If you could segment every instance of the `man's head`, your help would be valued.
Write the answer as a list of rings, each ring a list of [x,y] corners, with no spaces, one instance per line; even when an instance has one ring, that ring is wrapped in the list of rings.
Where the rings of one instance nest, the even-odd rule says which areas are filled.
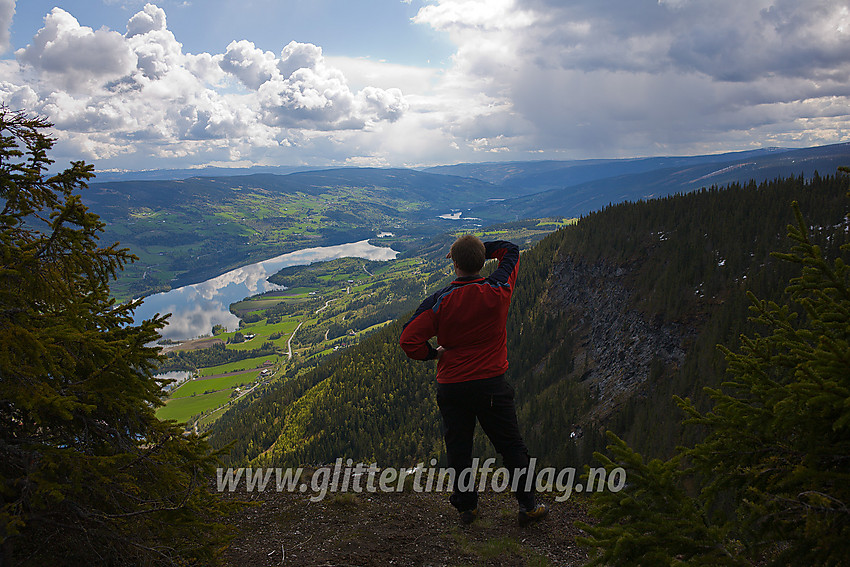
[[[459,237],[454,243],[451,248],[451,257],[454,263],[458,275],[475,275],[480,271],[485,262],[485,248],[481,240],[472,234],[466,234]]]

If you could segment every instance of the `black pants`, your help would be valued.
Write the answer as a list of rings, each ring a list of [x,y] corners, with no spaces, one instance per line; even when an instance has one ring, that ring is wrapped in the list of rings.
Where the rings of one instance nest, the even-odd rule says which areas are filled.
[[[477,419],[498,453],[502,456],[504,466],[509,472],[511,487],[516,486],[515,496],[523,509],[532,509],[535,503],[534,492],[525,490],[526,480],[524,472],[529,465],[529,455],[518,426],[514,401],[514,389],[506,381],[503,375],[492,378],[447,384],[438,383],[437,400],[443,422],[448,466],[455,469],[455,480],[450,501],[459,511],[474,509],[478,504],[477,481],[471,491],[460,485],[462,471],[472,466],[473,436]]]

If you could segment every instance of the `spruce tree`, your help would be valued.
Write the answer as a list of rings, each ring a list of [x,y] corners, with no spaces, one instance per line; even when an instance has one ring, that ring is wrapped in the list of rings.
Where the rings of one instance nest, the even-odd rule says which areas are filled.
[[[600,494],[593,501],[592,512],[599,520],[596,525],[582,525],[588,535],[582,542],[600,551],[590,565],[850,565],[850,417],[850,273],[847,262],[850,245],[842,244],[837,258],[830,262],[810,237],[807,224],[795,202],[796,225],[789,226],[789,237],[794,243],[790,253],[774,254],[779,259],[799,265],[800,271],[786,289],[788,302],[782,305],[757,299],[751,295],[753,319],[764,333],[743,338],[738,352],[722,346],[728,365],[728,379],[720,388],[709,390],[714,408],[703,414],[688,400],[676,399],[688,416],[685,423],[704,429],[705,439],[690,448],[680,448],[670,461],[655,460],[648,462],[612,434],[611,457],[596,455],[609,470],[621,465],[627,471],[627,487],[621,492]]]
[[[3,565],[67,565],[210,564],[225,540],[225,530],[217,521],[226,509],[208,487],[217,460],[203,439],[187,435],[173,422],[160,422],[153,413],[161,401],[163,382],[153,376],[160,358],[153,344],[166,318],[159,316],[137,324],[132,318],[139,301],[118,304],[109,296],[109,282],[133,256],[116,245],[101,247],[97,240],[105,225],[83,205],[79,193],[93,176],[93,167],[79,161],[54,176],[46,172],[52,161],[47,155],[56,141],[46,133],[50,123],[0,106],[0,450],[0,541]]]

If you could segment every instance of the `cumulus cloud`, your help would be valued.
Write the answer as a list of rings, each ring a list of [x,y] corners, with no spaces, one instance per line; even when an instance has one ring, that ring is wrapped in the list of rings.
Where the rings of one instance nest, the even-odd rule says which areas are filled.
[[[146,4],[142,11],[137,13],[128,21],[126,38],[131,38],[138,35],[142,35],[154,31],[161,31],[166,29],[166,16],[164,10],[152,4]]]
[[[45,16],[44,24],[26,47],[16,50],[16,61],[0,64],[0,96],[4,102],[45,114],[58,128],[61,143],[82,152],[87,159],[102,160],[134,154],[167,159],[189,158],[205,162],[237,160],[263,160],[263,153],[308,143],[322,132],[375,128],[378,123],[396,121],[409,108],[399,88],[366,87],[352,91],[343,73],[325,61],[320,47],[307,43],[289,42],[278,55],[260,49],[247,40],[230,42],[223,54],[188,54],[168,27],[165,10],[149,2],[129,19],[125,34],[105,29],[94,30],[81,24],[68,12],[56,7]],[[269,160],[279,163],[280,155]]]
[[[237,78],[245,87],[256,92],[260,121],[272,127],[320,130],[362,129],[378,121],[396,121],[408,107],[400,90],[396,88],[385,89],[368,86],[356,93],[351,90],[342,71],[326,63],[321,48],[313,44],[292,41],[283,48],[279,56],[256,48],[253,43],[245,40],[229,44],[219,64],[222,70]]]
[[[219,64],[222,70],[231,74],[240,80],[246,87],[256,90],[263,84],[277,75],[277,68],[275,55],[271,52],[258,49],[252,42],[245,40],[231,42],[227,47],[226,51]]]
[[[94,31],[90,28],[81,26],[73,16],[60,8],[56,7],[45,17],[45,26],[38,31],[30,45],[16,51],[16,57],[23,64],[31,66],[50,76],[61,89],[78,90],[95,86],[104,82],[116,79],[128,74],[136,63],[134,55],[122,35],[114,31],[100,30]]]
[[[315,69],[323,64],[323,57],[321,48],[315,45],[308,43],[300,43],[293,41],[283,48],[277,66],[283,78],[288,78],[296,71],[300,69]]]

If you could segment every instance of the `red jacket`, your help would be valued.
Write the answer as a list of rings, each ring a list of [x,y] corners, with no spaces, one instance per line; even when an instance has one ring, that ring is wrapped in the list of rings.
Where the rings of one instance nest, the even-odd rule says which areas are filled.
[[[505,373],[508,367],[506,341],[506,325],[508,309],[518,270],[520,249],[514,244],[503,241],[485,242],[486,257],[499,259],[499,267],[487,278],[476,276],[458,278],[448,286],[424,300],[402,331],[400,344],[409,358],[420,360],[437,358],[437,351],[428,341],[436,335],[438,344],[446,349],[437,363],[437,381],[443,383],[448,383],[495,377]]]

